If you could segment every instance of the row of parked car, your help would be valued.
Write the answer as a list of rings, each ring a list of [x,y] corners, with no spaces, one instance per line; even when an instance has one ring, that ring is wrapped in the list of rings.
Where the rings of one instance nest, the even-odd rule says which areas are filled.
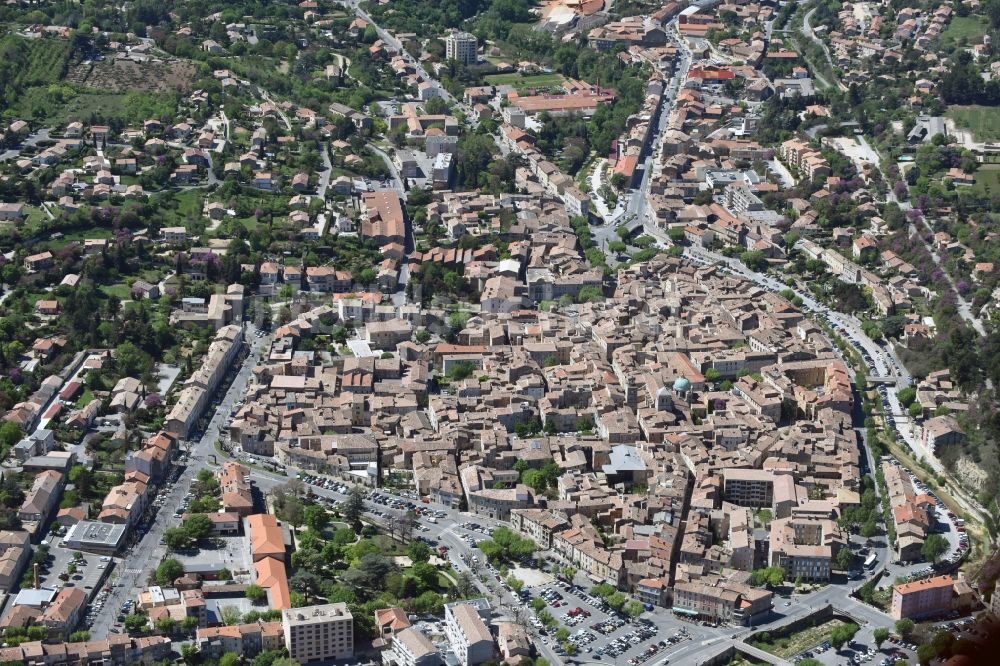
[[[304,482],[313,486],[325,489],[332,492],[337,492],[345,495],[349,489],[347,485],[336,481],[332,479],[316,476],[306,475],[301,478]]]
[[[655,626],[645,625],[611,641],[606,645],[596,650],[594,654],[598,659],[606,655],[614,658],[627,652],[635,646],[642,642],[656,637],[658,630]],[[630,665],[645,662],[649,657],[645,656],[649,651],[649,647],[645,652],[629,660]],[[669,644],[665,639],[651,647],[657,647],[655,652],[650,653],[651,656]],[[639,659],[642,661],[633,661]]]

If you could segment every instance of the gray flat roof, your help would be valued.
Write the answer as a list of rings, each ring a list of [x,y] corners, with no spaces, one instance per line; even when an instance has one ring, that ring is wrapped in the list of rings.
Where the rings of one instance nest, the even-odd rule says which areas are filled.
[[[72,527],[66,537],[66,542],[97,546],[118,547],[126,531],[126,525],[113,524],[96,521],[82,521],[76,525]]]

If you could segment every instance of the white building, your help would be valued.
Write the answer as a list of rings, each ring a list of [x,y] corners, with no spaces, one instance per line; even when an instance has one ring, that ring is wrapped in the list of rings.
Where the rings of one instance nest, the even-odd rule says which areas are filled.
[[[463,666],[473,666],[493,659],[494,647],[492,636],[476,607],[470,603],[461,602],[445,605],[446,635],[456,656]]]
[[[301,664],[317,661],[347,659],[353,657],[353,617],[345,603],[335,603],[283,610],[282,621],[285,643],[291,658]]]
[[[477,63],[478,58],[477,53],[478,45],[476,37],[468,33],[456,31],[450,34],[446,39],[446,56],[448,60],[455,60],[467,65],[473,65]]]
[[[428,638],[419,629],[408,627],[394,634],[391,648],[383,654],[383,662],[388,666],[437,666],[442,662],[440,652]]]

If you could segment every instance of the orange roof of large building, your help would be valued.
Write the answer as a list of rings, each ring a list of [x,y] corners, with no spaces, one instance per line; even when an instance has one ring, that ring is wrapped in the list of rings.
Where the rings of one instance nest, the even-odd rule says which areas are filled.
[[[604,91],[599,94],[548,95],[522,96],[514,94],[508,96],[510,103],[520,108],[527,113],[537,113],[545,111],[553,112],[596,109],[600,104],[612,101],[615,96],[612,92]]]
[[[266,557],[254,564],[256,575],[256,583],[260,586],[270,590],[270,603],[272,608],[282,610],[291,608],[291,601],[285,565],[280,561],[272,557]]]
[[[379,628],[389,627],[396,632],[411,626],[406,614],[401,608],[392,608],[380,609],[375,611],[376,623]]]
[[[285,547],[283,533],[275,517],[269,514],[254,514],[247,518],[250,535],[251,554],[255,561],[266,557],[277,557],[283,560],[285,556]]]
[[[908,594],[933,589],[938,589],[947,587],[951,587],[955,584],[951,576],[945,575],[905,583],[897,586],[894,589],[901,594]]]

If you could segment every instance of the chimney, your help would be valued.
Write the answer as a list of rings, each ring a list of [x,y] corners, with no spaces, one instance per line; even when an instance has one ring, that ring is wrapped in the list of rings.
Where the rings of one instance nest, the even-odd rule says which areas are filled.
[[[34,562],[33,567],[33,586],[35,590],[40,589],[39,568],[39,564]]]

